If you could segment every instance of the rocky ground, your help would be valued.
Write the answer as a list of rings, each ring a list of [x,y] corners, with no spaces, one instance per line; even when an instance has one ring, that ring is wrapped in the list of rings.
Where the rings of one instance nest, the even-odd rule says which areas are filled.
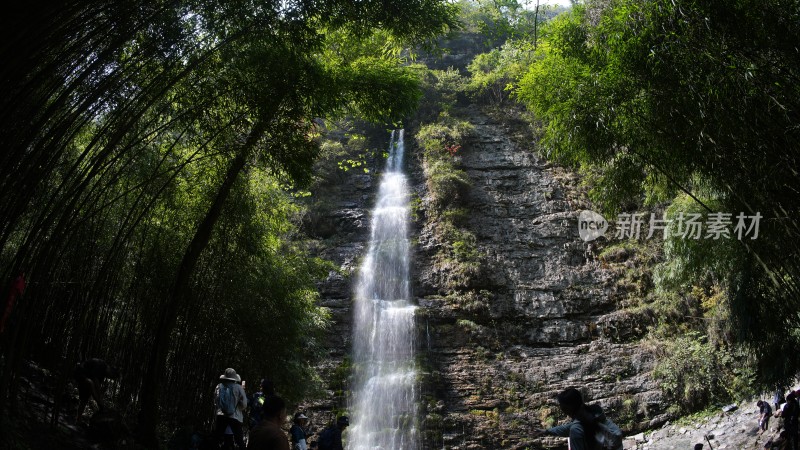
[[[763,449],[766,442],[771,439],[777,438],[778,433],[779,421],[775,419],[771,419],[768,431],[761,434],[758,427],[758,409],[755,405],[757,400],[753,399],[749,401],[738,403],[735,411],[725,412],[721,410],[707,417],[691,422],[672,423],[668,422],[658,429],[630,437],[625,441],[625,449],[658,450],[684,449],[691,450],[697,443],[704,443],[704,449]]]

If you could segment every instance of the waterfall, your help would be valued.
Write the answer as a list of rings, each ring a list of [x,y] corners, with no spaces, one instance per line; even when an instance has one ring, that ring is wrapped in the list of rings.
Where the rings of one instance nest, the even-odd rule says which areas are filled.
[[[416,307],[410,303],[409,256],[409,192],[407,178],[402,172],[404,152],[403,130],[392,131],[386,168],[381,178],[377,201],[372,214],[371,235],[367,253],[360,267],[355,295],[355,307],[353,352],[354,384],[350,407],[352,425],[348,433],[347,450],[417,450],[419,441],[414,353],[414,317]]]

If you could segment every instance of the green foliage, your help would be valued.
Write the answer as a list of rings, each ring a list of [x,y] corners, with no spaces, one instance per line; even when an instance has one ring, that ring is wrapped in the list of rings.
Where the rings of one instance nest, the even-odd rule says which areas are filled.
[[[631,430],[636,428],[639,403],[635,397],[631,395],[625,395],[622,401],[620,410],[616,417],[619,421],[619,425],[625,429]]]
[[[466,319],[460,319],[457,321],[457,325],[463,328],[468,331],[476,333],[481,331],[482,327],[474,322]]]
[[[745,249],[736,242],[736,238],[733,234],[727,238],[713,239],[705,239],[705,229],[701,238],[682,237],[682,230],[678,230],[679,222],[674,220],[666,230],[667,237],[664,241],[664,263],[659,266],[655,273],[656,284],[662,291],[677,290],[688,285],[708,285],[714,282],[728,287],[732,280],[725,278],[734,275],[737,267],[741,267],[744,262]],[[692,199],[682,194],[676,198],[665,212],[667,217],[678,219],[682,213],[687,218],[692,214],[700,214],[700,220],[707,224],[708,212]],[[703,199],[704,203],[716,211],[723,205],[710,199]]]
[[[546,406],[542,406],[538,411],[538,418],[542,428],[548,428],[552,427],[556,425],[557,419],[560,413],[554,407]]]
[[[423,65],[414,65],[415,70],[421,72],[422,84],[424,95],[414,116],[422,122],[432,122],[437,120],[442,113],[449,114],[463,96],[467,80],[461,75],[458,70],[451,67],[446,70],[431,70]]]
[[[250,186],[239,191],[239,201],[230,205],[220,225],[220,232],[209,245],[209,254],[220,256],[202,262],[201,273],[214,276],[200,278],[193,311],[184,325],[185,332],[205,341],[205,346],[212,347],[221,340],[239,351],[224,357],[254,384],[262,375],[272,379],[286,398],[298,400],[315,389],[320,381],[308,364],[319,355],[321,334],[328,322],[328,313],[316,305],[317,295],[313,283],[333,268],[331,264],[305,256],[302,247],[290,239],[297,229],[289,219],[299,216],[300,211],[279,188],[277,183],[262,174],[251,179]],[[173,359],[186,358],[185,364],[192,365],[193,356],[176,354]],[[252,358],[259,354],[269,355],[269,358]],[[276,367],[273,361],[282,361],[281,367]],[[304,379],[306,383],[295,383],[296,379]],[[171,381],[179,383],[180,377]]]
[[[503,94],[508,81],[505,73],[500,67],[500,50],[495,49],[488,53],[481,54],[475,57],[469,65],[468,69],[472,75],[470,81],[469,88],[478,96],[484,96],[489,98],[491,103],[499,104],[503,99]]]
[[[360,168],[363,173],[369,173],[367,166],[367,151],[364,147],[365,137],[360,135],[350,135],[347,144],[347,150],[341,142],[328,140],[324,140],[321,145],[321,154],[320,161],[323,163],[318,166],[325,167],[324,162],[331,160],[336,161],[336,166],[339,171],[346,172],[352,169]]]
[[[722,2],[711,0],[652,1],[618,0],[577,5],[546,25],[534,60],[514,93],[544,123],[542,145],[550,155],[587,173],[591,198],[608,212],[629,210],[644,203],[654,205],[671,200],[683,192],[670,209],[674,212],[698,210],[732,213],[734,218],[740,212],[762,215],[759,239],[668,239],[664,246],[665,262],[657,274],[657,285],[681,297],[697,286],[708,297],[716,297],[713,316],[730,317],[730,328],[722,326],[723,319],[713,319],[720,327],[708,337],[726,342],[734,353],[754,355],[760,385],[766,386],[792,378],[800,368],[796,360],[786,361],[788,349],[797,346],[796,310],[800,307],[800,268],[795,262],[800,254],[800,230],[795,219],[800,213],[800,200],[793,188],[800,177],[795,169],[800,105],[797,65],[789,63],[796,55],[793,42],[800,22],[787,19],[800,15],[798,3],[784,0],[766,5],[749,0]],[[763,26],[778,17],[775,28]]]
[[[329,386],[336,392],[336,396],[340,401],[344,402],[347,396],[346,394],[349,388],[351,374],[353,373],[353,364],[351,359],[346,356],[335,368],[329,376]]]
[[[443,275],[443,286],[449,289],[463,289],[469,287],[470,281],[480,274],[482,266],[482,255],[477,248],[477,241],[473,233],[456,225],[446,217],[442,217],[437,224],[435,232],[444,244],[435,257],[434,262],[436,267]]]
[[[700,422],[705,422],[710,420],[719,415],[719,409],[720,409],[718,405],[714,405],[702,410],[689,414],[684,415],[677,419],[674,423],[681,426],[695,425]]]
[[[363,57],[354,60],[338,71],[336,79],[332,81],[335,86],[347,86],[344,96],[348,101],[348,107],[346,111],[356,114],[370,121],[379,122],[400,118],[413,112],[422,94],[416,72],[408,68],[400,66],[396,60],[383,58]]]
[[[513,0],[501,0],[497,1],[483,0],[460,0],[458,4],[460,11],[459,15],[464,31],[480,34],[485,40],[485,46],[490,47],[502,45],[508,38],[526,37],[533,33],[535,21],[537,17],[536,11],[524,7],[524,3]],[[540,9],[539,21],[544,18],[544,11],[546,7],[542,5]]]
[[[366,35],[357,34],[348,29],[334,29],[326,33],[325,58],[340,64],[366,57],[375,58],[400,58],[401,61],[405,62],[404,52],[408,51],[402,40],[393,34],[381,29],[375,30]]]
[[[476,99],[486,101],[491,105],[500,105],[508,96],[507,92],[513,88],[513,83],[522,76],[527,68],[531,64],[534,53],[534,46],[526,40],[509,40],[500,47],[494,49],[489,52],[477,55],[467,67],[471,75],[467,89]]]
[[[434,232],[437,238],[442,244],[434,259],[434,264],[443,277],[442,284],[449,290],[468,288],[471,280],[475,279],[481,271],[482,256],[478,249],[476,236],[466,228],[465,224],[468,211],[462,207],[471,186],[471,181],[465,170],[459,168],[459,153],[461,146],[473,131],[473,126],[467,122],[455,118],[446,112],[442,112],[436,122],[421,126],[415,136],[417,144],[422,150],[423,160],[422,164],[429,195],[431,209],[428,216],[435,222]]]
[[[437,122],[422,126],[415,137],[418,143],[425,153],[425,156],[438,159],[443,158],[446,153],[446,146],[458,145],[473,132],[474,128],[472,125],[465,121],[458,120],[445,111],[439,115]]]
[[[752,364],[742,364],[750,359],[748,355],[728,348],[715,348],[709,344],[705,338],[697,333],[689,333],[676,339],[661,350],[661,357],[654,371],[654,376],[660,380],[661,388],[665,391],[673,406],[673,412],[680,413],[694,412],[710,404],[720,404],[733,399],[744,398],[755,393],[753,386],[754,373],[750,370]]]
[[[320,154],[314,166],[315,178],[315,188],[330,183],[343,183],[349,171],[354,170],[364,173],[369,173],[368,160],[379,155],[379,150],[368,145],[367,137],[354,131],[355,124],[346,121],[341,122],[331,122],[327,124],[325,132],[319,139]]]
[[[436,203],[443,204],[447,204],[451,202],[456,202],[463,198],[471,185],[471,181],[464,171],[456,168],[452,162],[445,160],[438,160],[426,165],[425,169],[428,189]]]
[[[451,204],[455,205],[462,201],[471,184],[466,172],[456,167],[455,156],[447,149],[457,149],[466,137],[472,130],[472,126],[466,122],[456,120],[446,113],[442,113],[438,122],[422,126],[416,134],[416,141],[423,150],[423,163],[428,189],[435,203],[441,208]]]
[[[448,304],[462,309],[468,313],[477,315],[484,313],[488,310],[488,304],[492,296],[491,292],[484,290],[479,291],[473,290],[469,290],[467,291],[453,291],[444,298]]]
[[[459,71],[451,67],[443,71],[438,70],[430,71],[436,81],[433,84],[433,90],[439,94],[439,98],[435,99],[439,104],[443,111],[449,111],[456,105],[459,95],[463,93],[465,89],[466,79],[460,75]]]

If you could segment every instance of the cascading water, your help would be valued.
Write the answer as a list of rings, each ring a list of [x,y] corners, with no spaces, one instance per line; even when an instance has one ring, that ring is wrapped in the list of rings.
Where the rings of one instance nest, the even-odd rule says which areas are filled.
[[[381,178],[377,202],[372,215],[371,236],[367,253],[360,268],[355,303],[353,355],[355,381],[350,409],[352,422],[347,440],[347,450],[414,450],[418,449],[417,403],[415,387],[416,375],[414,359],[414,316],[416,308],[410,301],[408,224],[410,215],[407,178],[402,172],[404,151],[403,130],[392,132],[386,169]]]

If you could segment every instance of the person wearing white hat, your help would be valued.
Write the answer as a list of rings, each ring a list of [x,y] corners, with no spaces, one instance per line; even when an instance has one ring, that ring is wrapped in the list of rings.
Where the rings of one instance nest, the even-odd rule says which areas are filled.
[[[243,417],[243,411],[247,406],[247,396],[242,386],[236,383],[240,378],[234,369],[228,367],[223,375],[220,376],[220,383],[216,386],[214,400],[215,398],[215,438],[218,445],[223,441],[226,428],[230,427],[233,432],[235,444],[240,449],[245,449],[242,427]]]
[[[305,429],[308,419],[302,412],[297,412],[294,417],[294,423],[290,430],[290,435],[293,446],[291,450],[307,450],[307,442]]]

